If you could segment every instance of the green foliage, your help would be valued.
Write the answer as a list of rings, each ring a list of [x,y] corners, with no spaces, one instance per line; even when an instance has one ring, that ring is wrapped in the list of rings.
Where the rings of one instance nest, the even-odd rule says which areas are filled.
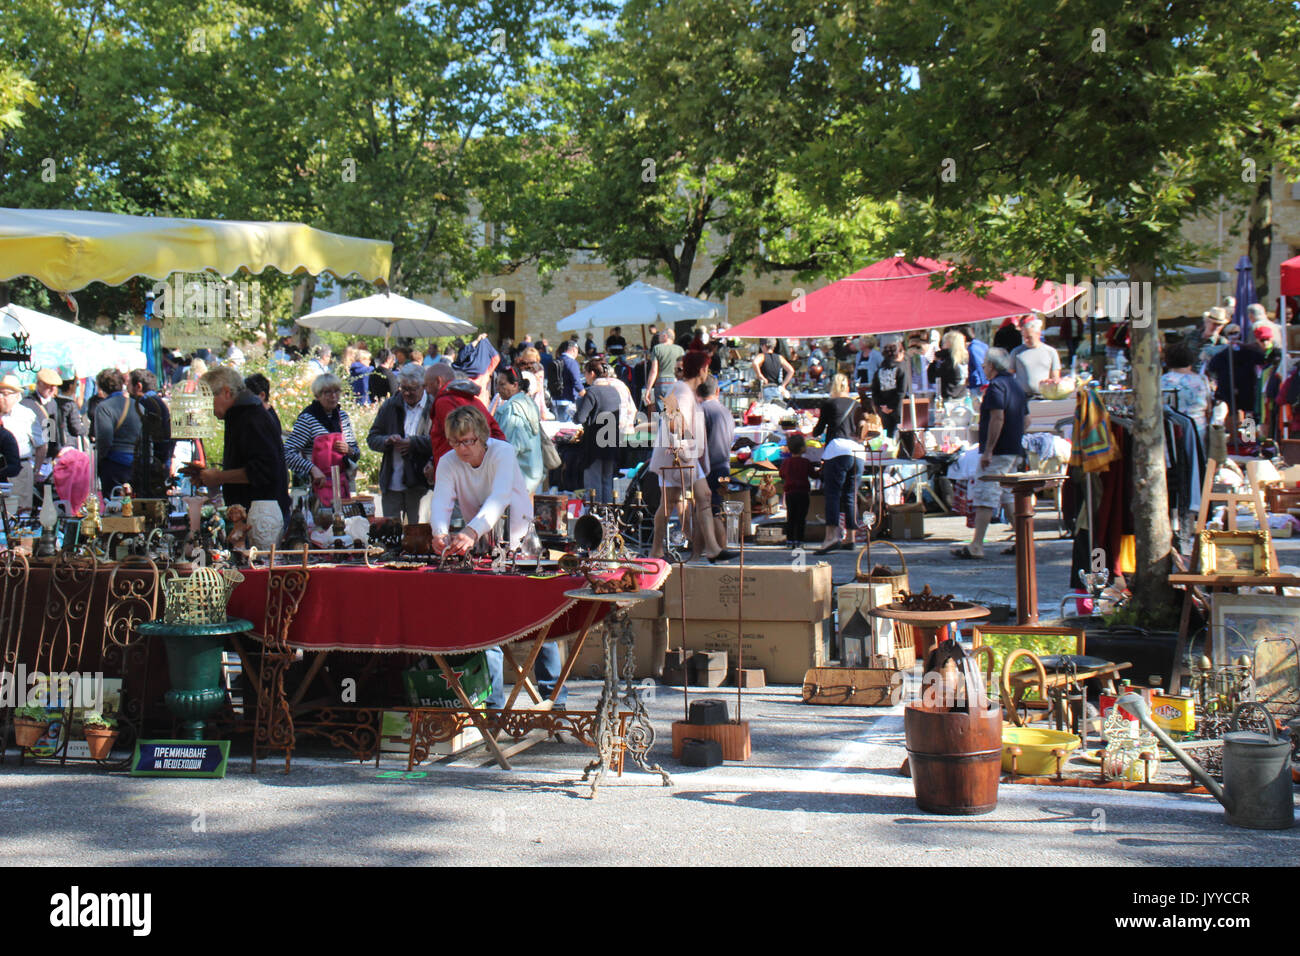
[[[539,66],[529,102],[543,117],[519,148],[502,150],[513,157],[517,182],[501,177],[498,190],[483,190],[484,218],[512,225],[496,242],[497,268],[504,270],[531,258],[544,275],[567,262],[571,251],[593,255],[608,265],[623,283],[647,274],[668,278],[677,291],[718,297],[741,290],[748,275],[791,269],[803,277],[847,272],[884,247],[879,245],[880,219],[887,207],[862,196],[835,210],[809,197],[806,182],[790,172],[789,159],[805,147],[834,106],[824,64],[804,53],[805,33],[819,21],[798,2],[718,4],[708,0],[631,0],[611,29],[591,32],[583,41],[554,46],[554,59]],[[693,278],[691,271],[706,249],[712,255],[713,271]]]
[[[19,720],[25,720],[42,724],[48,724],[51,719],[45,707],[38,705],[25,705],[15,709],[13,713],[14,719]]]
[[[104,715],[98,711],[88,711],[82,715],[81,719],[83,727],[88,728],[95,727],[93,728],[113,729],[117,727],[117,722],[116,718]]]

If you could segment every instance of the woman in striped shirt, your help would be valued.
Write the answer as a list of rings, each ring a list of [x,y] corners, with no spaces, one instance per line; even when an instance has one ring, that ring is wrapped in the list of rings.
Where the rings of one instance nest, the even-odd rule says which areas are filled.
[[[292,432],[285,440],[285,462],[297,479],[308,483],[314,488],[329,481],[329,476],[312,462],[313,447],[317,436],[342,433],[344,439],[335,443],[334,450],[345,457],[345,464],[350,468],[355,466],[360,456],[360,450],[350,418],[340,406],[342,384],[339,378],[329,373],[314,378],[312,389],[315,400],[297,417]]]

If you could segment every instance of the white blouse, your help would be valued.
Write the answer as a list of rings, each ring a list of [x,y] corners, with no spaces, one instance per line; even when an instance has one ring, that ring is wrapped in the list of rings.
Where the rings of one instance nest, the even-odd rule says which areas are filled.
[[[453,507],[458,505],[468,527],[472,527],[480,538],[492,529],[509,506],[510,512],[508,536],[510,547],[519,547],[525,535],[533,525],[533,509],[532,502],[513,445],[490,437],[484,457],[477,469],[460,460],[453,448],[439,459],[431,510],[432,531],[436,535],[448,535]]]

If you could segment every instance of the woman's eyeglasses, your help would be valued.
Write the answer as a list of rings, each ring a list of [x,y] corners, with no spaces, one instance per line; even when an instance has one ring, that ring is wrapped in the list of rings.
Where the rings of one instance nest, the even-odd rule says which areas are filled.
[[[477,436],[450,442],[454,448],[471,448],[481,440]]]

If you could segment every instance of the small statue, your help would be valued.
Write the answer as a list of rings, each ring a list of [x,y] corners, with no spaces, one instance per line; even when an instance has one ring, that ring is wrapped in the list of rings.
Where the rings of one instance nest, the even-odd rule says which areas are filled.
[[[122,485],[121,512],[123,517],[133,517],[133,512],[132,489],[130,483]]]
[[[216,549],[224,546],[225,532],[225,527],[220,515],[215,507],[205,506],[204,511],[205,522],[204,528],[209,539],[211,548]]]
[[[246,509],[240,504],[231,504],[226,510],[226,519],[228,526],[226,533],[227,547],[231,550],[242,550],[245,546],[249,529]]]
[[[283,547],[288,548],[300,548],[308,543],[308,535],[306,518],[302,510],[295,508],[290,515],[287,529],[284,538]]]

